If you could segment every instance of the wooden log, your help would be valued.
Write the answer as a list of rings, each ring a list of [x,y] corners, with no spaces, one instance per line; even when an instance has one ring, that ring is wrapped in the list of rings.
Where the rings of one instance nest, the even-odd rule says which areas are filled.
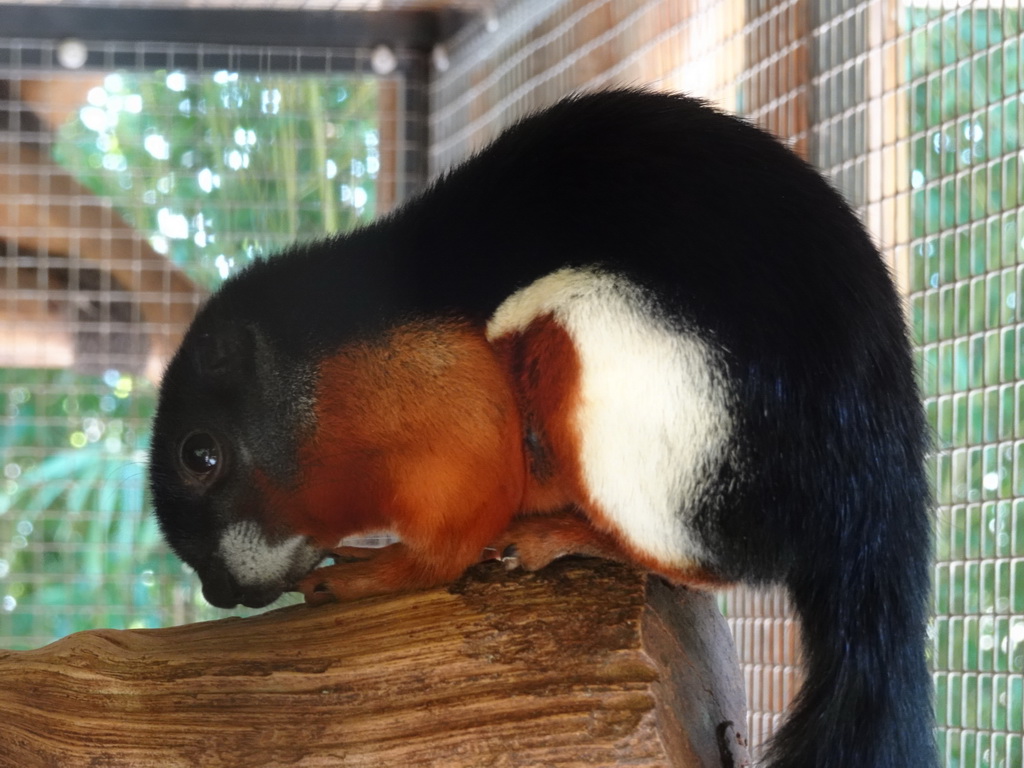
[[[743,693],[729,633],[712,595],[668,586],[622,566],[606,562],[566,560],[535,574],[508,574],[497,563],[479,566],[450,588],[315,608],[299,605],[244,619],[233,618],[166,629],[82,632],[35,651],[0,652],[0,766],[102,766],[106,768],[201,766],[442,766],[446,768],[590,766],[738,766],[746,764]]]

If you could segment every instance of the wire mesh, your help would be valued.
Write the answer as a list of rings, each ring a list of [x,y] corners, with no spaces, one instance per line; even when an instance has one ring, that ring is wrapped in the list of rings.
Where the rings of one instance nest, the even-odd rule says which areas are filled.
[[[579,89],[641,84],[696,93],[769,128],[828,174],[863,215],[907,294],[926,408],[934,433],[937,552],[931,658],[935,672],[939,746],[947,766],[1018,766],[1024,764],[1024,324],[1021,314],[1024,179],[1020,149],[1023,85],[1020,0],[514,0],[492,4],[448,44],[430,89],[430,165],[436,173],[487,141],[513,118]],[[56,48],[50,41],[0,41],[0,226],[2,257],[0,407],[4,415],[0,516],[0,647],[32,647],[84,626],[149,626],[191,620],[206,615],[189,578],[161,546],[150,518],[116,512],[146,507],[142,464],[152,403],[152,361],[202,294],[249,256],[325,228],[323,181],[332,181],[336,214],[361,218],[389,205],[422,182],[423,133],[408,113],[426,113],[427,92],[376,80],[374,100],[355,119],[376,124],[376,178],[364,205],[356,205],[357,165],[325,155],[301,200],[257,186],[262,205],[256,220],[244,220],[249,198],[226,193],[227,176],[257,168],[230,168],[250,149],[248,127],[237,124],[194,145],[214,152],[222,166],[168,167],[176,151],[142,134],[134,151],[162,166],[149,177],[120,152],[130,169],[105,168],[120,133],[94,130],[79,142],[95,149],[70,160],[76,142],[56,130],[56,88],[75,78],[57,76]],[[369,52],[111,44],[102,44],[102,73],[69,112],[84,131],[83,109],[97,126],[112,97],[127,98],[105,75],[159,70],[167,91],[179,72],[255,89],[253,77],[315,69],[323,80],[368,70]],[[798,685],[799,633],[782,595],[737,589],[723,597],[748,689],[750,742],[765,743]],[[216,215],[167,203],[187,178],[202,194],[220,197]],[[23,219],[27,203],[66,219],[64,230]],[[367,175],[372,148],[365,140],[356,153]],[[89,179],[110,174],[115,188],[94,189]],[[308,120],[305,106],[282,115],[293,121]],[[66,256],[98,248],[93,260]]]
[[[214,616],[191,576],[164,547],[149,509],[144,465],[158,373],[202,297],[244,264],[290,243],[366,222],[422,181],[422,149],[408,146],[406,123],[423,121],[424,94],[399,78],[383,79],[370,74],[369,52],[111,43],[96,45],[109,69],[60,70],[54,43],[43,40],[0,40],[0,378],[0,406],[4,421],[0,446],[0,648],[33,648],[80,628],[162,626]],[[399,71],[415,69],[417,58],[400,64]]]
[[[940,749],[948,765],[1024,765],[1022,749],[1024,686],[1024,489],[1022,457],[1022,317],[1019,305],[1022,254],[1020,146],[1022,73],[1020,66],[1021,8],[1017,3],[959,5],[931,3],[909,7],[901,42],[907,54],[905,90],[910,109],[905,144],[909,159],[909,287],[913,323],[919,340],[920,370],[928,418],[935,431],[936,453],[934,469],[937,516],[933,657]]]

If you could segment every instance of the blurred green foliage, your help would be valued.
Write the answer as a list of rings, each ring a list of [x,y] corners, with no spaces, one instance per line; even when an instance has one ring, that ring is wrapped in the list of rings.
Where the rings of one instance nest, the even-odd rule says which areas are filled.
[[[91,92],[79,118],[64,127],[54,155],[88,187],[118,200],[122,211],[140,232],[151,232],[150,243],[209,288],[246,262],[272,253],[288,244],[330,232],[345,231],[373,217],[376,200],[376,177],[379,166],[376,83],[373,79],[296,77],[218,72],[199,77],[176,72],[147,75],[113,74]]]
[[[936,441],[933,471],[938,506],[932,659],[935,671],[937,730],[940,752],[947,766],[1015,768],[1024,764],[1024,506],[1024,387],[1024,324],[1018,269],[1022,261],[1024,174],[1021,169],[1020,141],[1024,119],[1020,10],[933,6],[909,9],[907,76],[910,100],[911,244],[910,265],[911,311],[926,411]]]
[[[203,285],[212,289],[235,270],[292,242],[350,228],[373,217],[379,164],[376,81],[371,78],[261,75],[221,71],[198,75],[177,72],[113,73],[90,92],[76,119],[62,128],[53,155],[95,193],[107,197],[148,240]],[[205,604],[190,574],[163,545],[149,505],[144,469],[156,389],[148,382],[112,369],[97,378],[67,371],[0,369],[0,450],[3,492],[0,496],[0,647],[29,648],[78,630],[94,627],[150,627],[222,615]]]
[[[159,547],[153,518],[145,513],[144,475],[145,421],[152,411],[152,392],[135,397],[133,379],[110,371],[105,381],[64,371],[0,370],[0,412],[4,413],[5,427],[0,433],[0,450],[3,456],[3,493],[0,497],[0,572],[4,604],[0,617],[0,635],[27,638],[53,638],[109,620],[112,626],[149,625],[151,616],[127,616],[136,609],[159,608],[171,584],[152,589],[150,574],[176,569]]]

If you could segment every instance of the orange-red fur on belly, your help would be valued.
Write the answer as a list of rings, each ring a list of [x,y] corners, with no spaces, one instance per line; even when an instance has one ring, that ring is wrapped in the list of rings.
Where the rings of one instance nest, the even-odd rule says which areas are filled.
[[[300,477],[293,490],[270,489],[271,504],[289,531],[310,537],[326,551],[337,546],[342,537],[390,529],[402,543],[314,571],[300,586],[308,600],[345,599],[434,586],[454,580],[490,546],[515,543],[525,565],[537,565],[564,554],[592,554],[638,564],[680,581],[701,581],[699,573],[656,562],[630,546],[589,498],[579,460],[580,437],[576,417],[580,394],[580,362],[570,335],[548,314],[488,344],[480,329],[458,322],[417,322],[398,327],[375,339],[347,346],[321,362],[315,394],[315,428],[299,450]]]
[[[574,344],[565,329],[549,313],[533,319],[524,330],[511,332],[491,341],[513,381],[522,418],[526,452],[529,470],[523,506],[525,512],[554,511],[580,502],[585,496],[579,459],[580,438],[575,418],[579,403],[580,361]]]
[[[424,587],[454,579],[474,561],[521,507],[526,473],[517,405],[508,377],[480,329],[456,322],[414,322],[391,330],[379,338],[347,346],[321,363],[316,391],[316,429],[300,450],[301,479],[280,508],[291,530],[312,537],[322,548],[334,547],[342,537],[368,531],[391,530],[403,540],[400,549],[381,553],[376,571],[367,563],[355,580],[360,565],[340,564],[330,587],[338,598]]]

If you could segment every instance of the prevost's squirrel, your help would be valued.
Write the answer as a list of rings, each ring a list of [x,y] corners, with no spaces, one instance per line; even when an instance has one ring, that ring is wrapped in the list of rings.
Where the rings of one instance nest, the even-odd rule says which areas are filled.
[[[924,655],[930,552],[929,490],[923,466],[926,432],[901,305],[883,260],[851,209],[822,177],[767,133],[692,98],[633,89],[574,96],[523,120],[394,213],[349,234],[295,247],[231,277],[200,311],[163,379],[150,462],[153,497],[163,532],[176,553],[199,573],[207,600],[220,607],[267,605],[286,590],[299,589],[313,602],[425,588],[453,581],[489,547],[530,569],[575,552],[635,563],[680,584],[785,584],[801,620],[807,679],[769,753],[771,766],[881,768],[935,765],[929,676]],[[377,551],[336,549],[343,538],[384,529],[401,541]],[[332,552],[341,562],[317,567]]]

